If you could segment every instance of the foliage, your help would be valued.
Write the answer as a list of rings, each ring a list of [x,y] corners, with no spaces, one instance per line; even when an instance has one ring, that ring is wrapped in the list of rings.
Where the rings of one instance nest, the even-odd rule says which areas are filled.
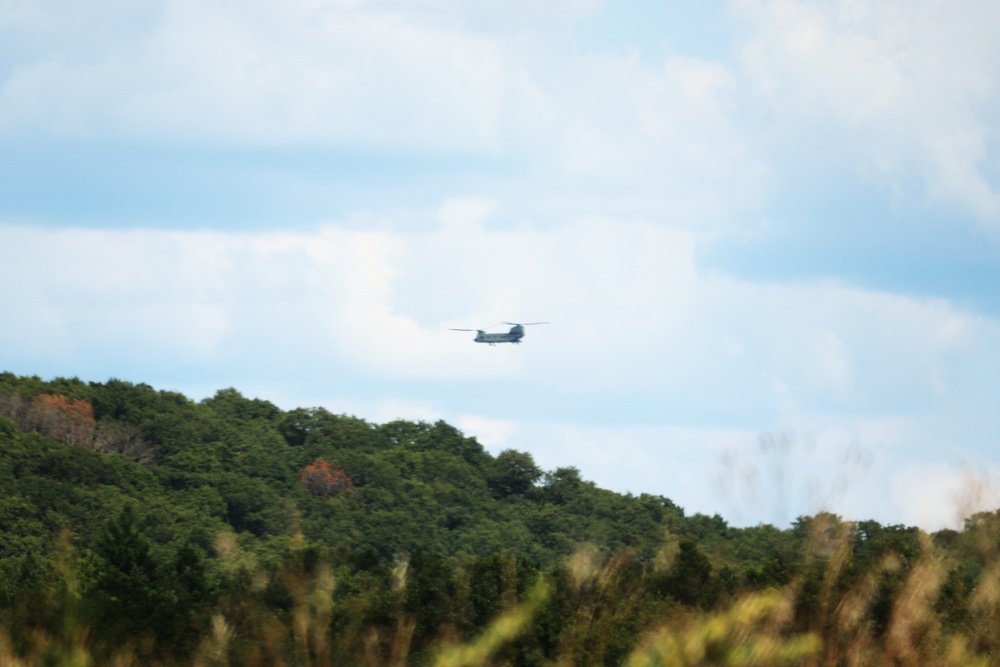
[[[913,527],[847,522],[828,514],[799,518],[788,530],[772,526],[732,527],[720,516],[688,515],[667,497],[617,494],[597,487],[572,466],[543,472],[528,453],[509,449],[495,456],[447,423],[395,421],[379,425],[318,407],[290,410],[227,388],[201,403],[142,384],[19,377],[0,372],[0,630],[0,664],[322,665],[757,664],[999,664],[1000,644],[1000,512],[975,514],[962,529],[928,535]]]
[[[329,464],[320,457],[312,463],[302,469],[299,474],[300,483],[314,496],[330,497],[345,491],[353,490],[354,486],[351,480],[339,466]]]
[[[510,496],[524,497],[535,485],[542,476],[542,472],[535,463],[532,456],[525,452],[508,449],[500,453],[492,462],[487,475],[487,484],[495,496],[499,498],[506,498]]]
[[[45,394],[41,393],[30,399],[14,394],[0,394],[0,414],[12,420],[22,430],[36,432],[72,445],[91,446],[95,424],[93,407],[89,402],[83,399],[74,400],[62,395]]]

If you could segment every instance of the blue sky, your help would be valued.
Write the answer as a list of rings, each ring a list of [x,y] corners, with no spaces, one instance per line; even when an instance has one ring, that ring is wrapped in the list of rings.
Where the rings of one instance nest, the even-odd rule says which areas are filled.
[[[94,2],[24,0],[0,4],[0,280],[0,367],[17,373],[145,382],[199,399],[230,386],[286,407],[317,406],[379,422],[400,418],[450,421],[493,451],[528,450],[545,469],[571,464],[607,489],[667,495],[691,512],[720,513],[735,524],[778,523],[819,510],[933,528],[956,524],[971,510],[1000,506],[999,413],[993,405],[1000,390],[1000,46],[992,34],[1000,9],[990,2],[737,0],[694,3],[579,0],[482,2],[345,0]],[[504,320],[541,321],[520,346],[482,347],[448,328],[488,326]]]

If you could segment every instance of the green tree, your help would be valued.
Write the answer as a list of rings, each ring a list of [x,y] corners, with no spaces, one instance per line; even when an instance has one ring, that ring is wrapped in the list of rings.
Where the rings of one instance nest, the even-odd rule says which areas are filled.
[[[508,449],[501,452],[495,459],[489,469],[487,480],[490,489],[497,498],[506,498],[510,496],[517,496],[524,497],[535,485],[542,476],[542,472],[529,453]]]
[[[96,629],[111,646],[121,646],[128,642],[136,642],[155,637],[158,624],[163,615],[164,591],[160,589],[158,566],[153,556],[152,547],[130,503],[113,519],[106,524],[94,546],[100,564],[91,598],[96,607],[95,614],[97,622]]]
[[[239,391],[234,388],[218,390],[214,397],[203,400],[201,403],[211,408],[218,414],[226,419],[242,422],[257,420],[276,421],[283,414],[278,407],[266,400],[245,398]]]
[[[661,590],[683,604],[690,606],[708,607],[715,602],[715,592],[711,586],[712,565],[693,540],[685,539],[680,542],[676,560],[663,582]]]
[[[543,482],[540,496],[544,501],[562,505],[567,504],[578,497],[586,485],[577,467],[561,467],[543,475]]]

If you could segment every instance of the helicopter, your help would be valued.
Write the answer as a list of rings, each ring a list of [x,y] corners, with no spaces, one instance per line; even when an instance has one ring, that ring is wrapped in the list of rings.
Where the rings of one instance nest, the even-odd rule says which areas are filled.
[[[486,343],[492,346],[499,343],[510,343],[519,344],[525,334],[524,327],[527,326],[548,324],[550,322],[517,323],[508,322],[501,322],[505,325],[512,325],[511,329],[506,333],[487,333],[481,329],[449,329],[455,331],[476,331],[477,335],[473,341],[479,343]]]

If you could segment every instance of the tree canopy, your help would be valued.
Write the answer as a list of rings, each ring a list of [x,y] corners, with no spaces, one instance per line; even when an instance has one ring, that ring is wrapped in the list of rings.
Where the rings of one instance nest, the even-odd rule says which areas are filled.
[[[521,640],[507,651],[510,664],[535,664],[573,653],[583,662],[617,664],[635,646],[649,622],[677,609],[712,610],[748,592],[795,588],[794,622],[802,629],[822,626],[831,599],[868,586],[872,591],[866,620],[875,633],[891,633],[895,600],[908,591],[909,577],[934,552],[953,565],[943,574],[936,609],[947,628],[976,622],[975,586],[1000,546],[997,513],[975,515],[962,531],[943,531],[929,538],[916,528],[844,521],[833,515],[800,518],[790,527],[732,527],[720,516],[689,515],[665,496],[620,494],[597,487],[572,466],[544,472],[528,452],[509,449],[494,455],[450,424],[399,421],[377,424],[317,407],[288,410],[228,387],[199,403],[177,393],[114,379],[97,384],[62,378],[47,381],[0,372],[0,605],[9,626],[25,631],[78,619],[97,655],[109,656],[123,645],[151,660],[180,660],[202,647],[212,617],[224,616],[241,629],[226,650],[237,656],[265,650],[238,638],[267,635],[268,623],[293,628],[292,616],[306,605],[340,641],[344,661],[367,645],[359,628],[410,628],[411,662],[422,662],[442,636],[472,637],[507,610],[530,599],[536,582],[546,581],[547,598]],[[274,651],[317,651],[334,649],[282,634]],[[589,639],[574,642],[581,618],[589,618]],[[380,650],[392,652],[392,641],[379,639]]]

